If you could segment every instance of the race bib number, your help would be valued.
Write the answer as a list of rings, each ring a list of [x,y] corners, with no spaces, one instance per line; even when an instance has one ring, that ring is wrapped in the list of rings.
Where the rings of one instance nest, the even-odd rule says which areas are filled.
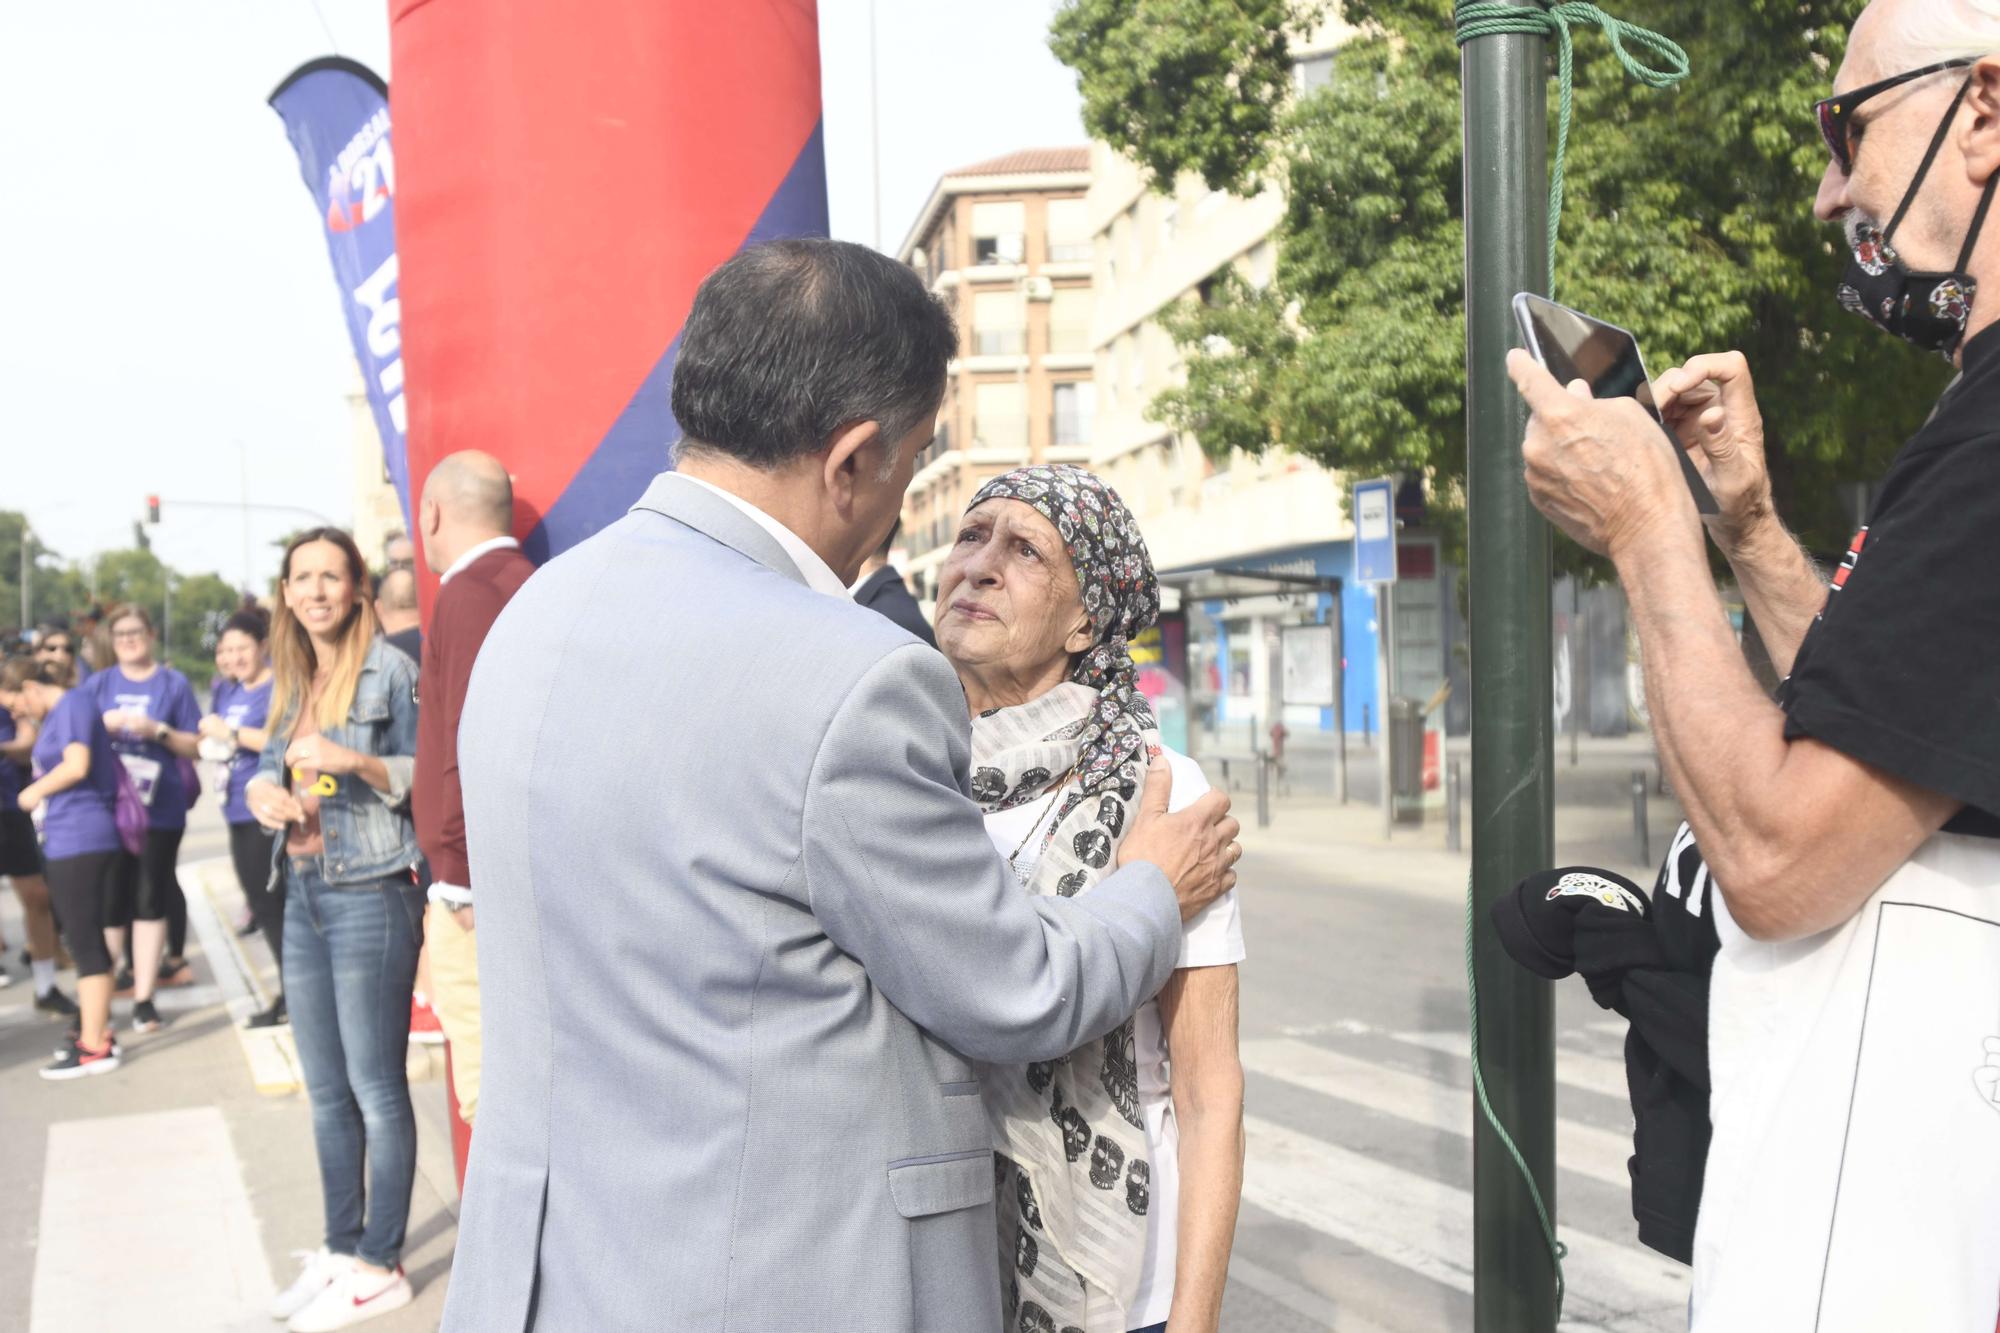
[[[123,764],[143,804],[150,807],[153,803],[162,770],[161,762],[145,756],[120,753],[118,757]]]

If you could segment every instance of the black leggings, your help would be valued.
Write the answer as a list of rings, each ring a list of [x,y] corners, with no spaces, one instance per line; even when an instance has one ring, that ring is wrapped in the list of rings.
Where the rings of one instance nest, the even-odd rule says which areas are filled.
[[[277,835],[254,821],[230,824],[231,854],[237,876],[258,927],[280,969],[280,983],[282,987],[283,931],[285,904],[285,887],[282,879],[273,887],[272,843]]]
[[[178,852],[185,828],[147,830],[144,852],[128,860],[120,907],[120,922],[166,920],[169,924],[169,956],[177,958],[184,955],[186,928],[186,901],[177,877]]]
[[[116,850],[48,860],[44,874],[68,950],[76,963],[78,978],[110,974],[113,965],[104,938],[105,927],[116,923],[122,867],[128,854]]]

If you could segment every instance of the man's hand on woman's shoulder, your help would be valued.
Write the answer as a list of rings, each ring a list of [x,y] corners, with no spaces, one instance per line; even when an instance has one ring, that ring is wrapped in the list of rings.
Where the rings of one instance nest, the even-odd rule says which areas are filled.
[[[1153,754],[1133,824],[1119,850],[1120,866],[1147,860],[1160,868],[1174,887],[1183,921],[1190,920],[1235,885],[1235,866],[1243,851],[1236,839],[1241,825],[1229,814],[1230,802],[1227,794],[1213,790],[1179,812],[1168,813],[1172,787],[1171,771],[1163,754]]]

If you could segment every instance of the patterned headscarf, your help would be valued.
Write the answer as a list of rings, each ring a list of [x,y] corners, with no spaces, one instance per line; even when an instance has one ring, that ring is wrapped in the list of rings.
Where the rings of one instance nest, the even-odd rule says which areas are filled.
[[[1069,465],[1030,465],[991,479],[974,494],[967,511],[991,499],[1014,499],[1030,505],[1058,530],[1079,583],[1082,603],[1096,637],[1092,647],[1078,660],[1068,679],[1097,693],[1078,740],[1081,750],[1076,776],[1081,794],[1090,795],[1119,780],[1120,772],[1144,751],[1143,732],[1157,728],[1149,704],[1137,686],[1129,640],[1156,623],[1161,605],[1156,575],[1139,527],[1120,496],[1105,482],[1081,468]],[[975,794],[989,810],[1011,808],[1041,794],[1018,786],[997,799],[978,791],[975,774]]]

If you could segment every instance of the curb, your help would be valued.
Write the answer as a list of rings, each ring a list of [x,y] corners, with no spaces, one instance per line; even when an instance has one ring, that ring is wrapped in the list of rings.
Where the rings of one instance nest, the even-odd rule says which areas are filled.
[[[258,1093],[276,1097],[300,1091],[304,1087],[290,1028],[251,1030],[242,1026],[244,1020],[271,1002],[234,932],[224,927],[218,907],[215,875],[224,872],[233,877],[233,864],[226,858],[214,858],[181,867],[200,881],[201,893],[189,895],[189,920],[210,963]]]

